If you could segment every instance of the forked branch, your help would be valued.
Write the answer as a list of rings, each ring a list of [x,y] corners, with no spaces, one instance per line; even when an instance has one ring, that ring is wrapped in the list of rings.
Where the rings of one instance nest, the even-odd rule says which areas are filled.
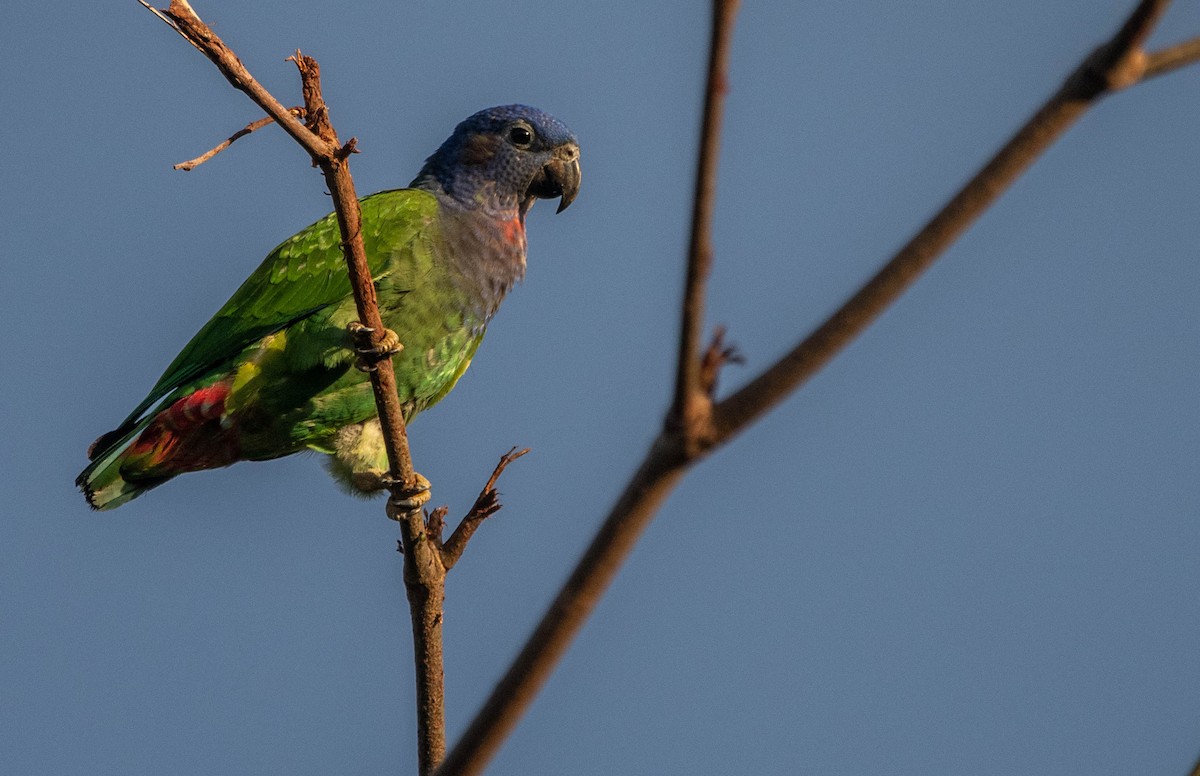
[[[1200,44],[1190,43],[1147,56],[1141,47],[1169,3],[1165,0],[1141,0],[1113,38],[1087,57],[1056,93],[923,229],[870,281],[826,321],[775,364],[730,397],[716,404],[703,401],[701,356],[698,352],[705,280],[711,258],[709,231],[715,185],[710,185],[710,171],[715,169],[717,119],[709,111],[719,110],[726,84],[723,69],[735,5],[734,0],[714,0],[714,24],[690,251],[684,297],[674,402],[662,431],[561,590],[522,649],[438,771],[438,776],[468,776],[480,773],[513,728],[595,606],[647,524],[690,465],[752,423],[794,391],[876,319],[926,268],[1002,194],[1021,173],[1103,95],[1200,58]]]

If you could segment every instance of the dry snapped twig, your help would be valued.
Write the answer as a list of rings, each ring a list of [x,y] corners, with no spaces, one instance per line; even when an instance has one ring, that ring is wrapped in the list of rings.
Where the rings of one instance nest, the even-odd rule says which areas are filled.
[[[453,567],[461,557],[468,542],[482,522],[500,509],[499,493],[496,489],[497,481],[509,464],[530,452],[529,448],[519,449],[514,447],[501,457],[484,487],[470,510],[449,538],[441,547],[442,562],[447,570]],[[440,541],[441,531],[432,532]]]
[[[719,118],[711,113],[720,110],[735,0],[714,0],[713,26],[691,242],[684,298],[674,401],[664,427],[575,568],[521,650],[437,772],[438,776],[470,776],[480,773],[518,721],[599,600],[648,523],[689,466],[751,424],[797,388],[867,327],[1083,113],[1109,92],[1200,59],[1200,44],[1193,42],[1146,56],[1141,47],[1167,6],[1167,0],[1141,0],[1116,35],[1085,59],[1063,86],[918,234],[839,310],[774,365],[731,396],[715,404],[706,398],[703,381],[715,382],[715,373],[702,377],[704,362],[698,351],[706,279],[711,259],[710,229]],[[716,340],[708,352],[724,350]]]
[[[227,139],[203,154],[191,160],[173,165],[173,170],[190,171],[212,158],[229,147],[237,140],[274,122],[274,119],[268,116],[248,124],[243,128],[234,133]],[[294,107],[288,109],[290,113],[298,118],[304,118],[306,110],[302,107]]]
[[[305,108],[286,108],[253,78],[230,48],[202,21],[186,0],[173,0],[165,11],[138,0],[214,63],[233,86],[245,93],[267,113],[267,118],[256,121],[205,155],[176,167],[189,170],[216,154],[243,135],[275,121],[304,148],[323,175],[335,209],[360,322],[350,331],[364,369],[368,371],[384,436],[392,485],[387,513],[400,523],[404,556],[404,577],[412,618],[418,718],[418,773],[430,774],[445,753],[443,660],[441,627],[446,571],[459,557],[480,522],[499,508],[494,482],[506,465],[527,451],[507,455],[498,466],[480,498],[444,548],[441,542],[441,514],[437,513],[427,521],[421,506],[428,497],[428,486],[414,472],[394,373],[390,367],[392,354],[401,347],[395,333],[387,331],[381,318],[361,236],[361,214],[347,159],[357,150],[354,137],[342,145],[330,121],[321,90],[318,62],[298,52],[290,58],[300,71]]]

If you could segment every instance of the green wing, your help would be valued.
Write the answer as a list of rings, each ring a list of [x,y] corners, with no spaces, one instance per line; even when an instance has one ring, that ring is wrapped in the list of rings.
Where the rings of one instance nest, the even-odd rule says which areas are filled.
[[[122,429],[132,424],[151,406],[171,392],[238,356],[247,346],[347,297],[351,292],[335,215],[330,214],[280,244],[180,352],[147,396],[122,424]],[[392,259],[436,216],[437,200],[431,193],[412,189],[383,191],[361,199],[363,237],[370,269],[375,282],[389,274]]]

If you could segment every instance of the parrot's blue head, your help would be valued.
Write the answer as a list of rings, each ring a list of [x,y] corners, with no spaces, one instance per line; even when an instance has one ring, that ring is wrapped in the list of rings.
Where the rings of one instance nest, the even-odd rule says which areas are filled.
[[[522,217],[537,198],[560,198],[559,213],[575,199],[580,183],[579,146],[572,132],[558,120],[538,109],[522,105],[507,105],[481,110],[460,123],[453,133],[427,161],[412,186],[448,195],[466,208],[481,208],[492,213],[519,213]]]

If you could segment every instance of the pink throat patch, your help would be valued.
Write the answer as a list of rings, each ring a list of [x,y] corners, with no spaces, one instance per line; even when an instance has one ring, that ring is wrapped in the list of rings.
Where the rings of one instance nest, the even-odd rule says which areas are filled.
[[[508,243],[523,243],[525,239],[525,229],[522,221],[518,216],[501,223],[501,229],[503,237]]]

